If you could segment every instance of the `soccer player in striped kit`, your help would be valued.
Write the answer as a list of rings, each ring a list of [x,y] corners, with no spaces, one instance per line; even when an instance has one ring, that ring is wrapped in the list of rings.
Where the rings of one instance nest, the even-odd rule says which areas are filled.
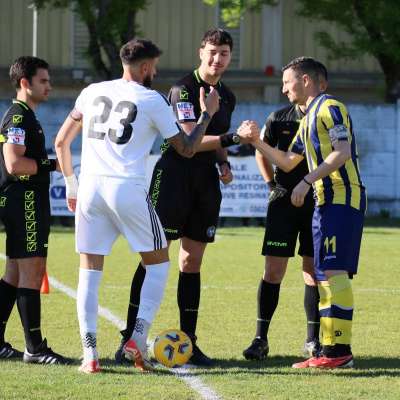
[[[292,191],[291,200],[293,205],[302,207],[306,195],[313,187],[316,203],[313,220],[314,266],[319,288],[320,298],[319,306],[322,336],[322,355],[294,364],[293,368],[341,368],[352,367],[354,363],[351,348],[351,338],[354,302],[351,279],[357,272],[359,255],[366,205],[366,193],[360,175],[357,150],[352,122],[345,105],[332,96],[321,92],[318,77],[318,64],[313,58],[301,57],[293,60],[283,68],[283,92],[293,104],[306,105],[306,115],[302,120],[297,134],[287,152],[273,148],[258,138],[252,144],[273,163],[286,171],[293,169],[304,157],[307,161],[309,172]],[[257,124],[252,121],[245,121],[239,130],[259,131]]]

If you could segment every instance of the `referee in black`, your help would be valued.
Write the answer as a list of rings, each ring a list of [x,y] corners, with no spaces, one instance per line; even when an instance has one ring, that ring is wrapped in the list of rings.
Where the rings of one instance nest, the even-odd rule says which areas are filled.
[[[320,326],[318,305],[319,299],[317,283],[314,276],[312,225],[312,218],[314,210],[314,201],[311,190],[306,197],[303,206],[299,208],[292,205],[290,196],[293,189],[308,173],[307,161],[303,160],[296,168],[289,172],[285,172],[279,168],[274,169],[271,163],[256,150],[256,160],[260,171],[270,190],[265,232],[262,253],[265,257],[265,264],[263,277],[259,284],[257,296],[257,312],[256,335],[249,347],[243,351],[244,357],[249,360],[260,360],[265,359],[269,351],[268,341],[267,337],[270,323],[278,304],[281,283],[285,275],[289,258],[294,256],[298,236],[300,245],[298,253],[302,258],[303,276],[305,285],[304,300],[304,305],[307,321],[307,336],[304,346],[304,353],[308,356],[316,355],[320,351],[319,330]],[[270,114],[261,132],[261,139],[270,145],[283,151],[287,151],[297,131],[300,121],[305,116],[305,107],[293,104]],[[319,76],[322,91],[326,91],[327,83],[327,70],[321,63]]]
[[[199,150],[192,159],[182,158],[167,142],[162,145],[162,156],[154,168],[150,190],[150,197],[163,226],[168,241],[180,239],[179,263],[180,271],[178,283],[177,299],[180,312],[180,328],[189,335],[193,343],[193,354],[189,363],[202,366],[211,366],[214,362],[200,350],[197,344],[196,330],[201,289],[200,274],[202,260],[207,244],[214,241],[221,201],[220,180],[225,184],[229,183],[233,178],[227,158],[227,152],[225,148],[233,144],[248,143],[251,138],[241,137],[235,133],[227,133],[230,128],[232,113],[236,104],[235,96],[227,86],[221,81],[221,77],[230,64],[233,42],[229,33],[221,29],[211,29],[204,34],[199,51],[201,62],[199,68],[190,73],[177,82],[170,91],[169,98],[183,132],[190,133],[200,115],[199,94],[202,86],[208,94],[211,87],[217,88],[220,98],[220,109],[211,119]],[[121,345],[115,356],[118,363],[122,361],[121,347],[130,336],[134,328],[140,297],[140,290],[145,274],[145,269],[140,263],[132,282],[126,329],[121,332],[123,336]]]
[[[0,281],[0,358],[23,358],[23,362],[43,364],[65,364],[66,359],[49,348],[41,333],[41,312],[40,287],[46,268],[47,247],[50,228],[50,213],[49,194],[50,172],[57,168],[57,160],[48,158],[45,146],[45,137],[40,124],[35,115],[34,111],[39,104],[47,100],[51,89],[47,62],[39,58],[26,56],[17,59],[10,67],[10,77],[18,95],[3,117],[0,130],[0,216],[4,224],[6,233],[6,267],[4,276]],[[13,348],[4,338],[6,324],[16,301],[25,336],[26,348],[24,354]]]

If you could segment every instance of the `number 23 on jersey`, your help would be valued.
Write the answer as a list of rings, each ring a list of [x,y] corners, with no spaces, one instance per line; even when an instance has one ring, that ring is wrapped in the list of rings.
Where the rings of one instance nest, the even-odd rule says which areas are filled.
[[[124,144],[128,142],[132,135],[132,124],[135,120],[137,115],[137,107],[134,103],[127,101],[121,101],[114,106],[112,100],[105,96],[99,96],[94,99],[93,103],[94,107],[103,104],[103,109],[101,113],[93,116],[90,120],[89,124],[88,137],[101,140],[104,140],[107,133],[111,141],[117,144]],[[110,125],[110,117],[112,113],[117,113],[125,116],[119,120],[119,127],[114,128],[107,126],[108,122]],[[95,130],[95,124],[103,124],[105,131],[101,130],[99,131]]]

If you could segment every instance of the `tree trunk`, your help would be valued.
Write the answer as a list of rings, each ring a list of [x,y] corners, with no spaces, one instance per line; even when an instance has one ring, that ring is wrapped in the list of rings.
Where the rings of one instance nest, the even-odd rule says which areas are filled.
[[[385,92],[385,100],[388,102],[393,103],[397,101],[400,97],[400,71],[397,64],[389,57],[381,55],[377,55],[376,57],[378,60],[385,76],[385,81],[386,85]]]
[[[385,74],[386,88],[385,94],[385,98],[387,102],[393,103],[397,102],[400,98],[400,75],[397,73],[396,75],[392,76]]]
[[[103,60],[101,52],[100,44],[98,40],[98,18],[93,12],[90,2],[83,1],[81,2],[77,2],[77,13],[82,20],[86,25],[88,30],[89,36],[89,42],[88,46],[87,53],[92,65],[96,72],[96,75],[100,76],[103,79],[110,79],[110,73],[109,69]]]

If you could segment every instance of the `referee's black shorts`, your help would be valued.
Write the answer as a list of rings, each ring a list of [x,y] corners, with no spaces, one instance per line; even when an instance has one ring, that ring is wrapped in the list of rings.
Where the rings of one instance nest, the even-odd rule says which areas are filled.
[[[0,216],[4,224],[6,233],[6,255],[11,258],[47,257],[48,243],[48,239],[50,231],[50,213],[49,190],[48,185],[28,185],[17,182],[9,185],[0,192]]]
[[[298,254],[302,256],[308,256],[313,257],[313,249],[312,220],[314,208],[314,201],[310,195],[306,197],[304,205],[301,208],[293,206],[290,200],[290,193],[287,193],[284,197],[278,198],[269,203],[268,205],[264,240],[262,250],[263,255],[282,257],[293,257],[295,253],[297,238],[298,236],[300,244]]]
[[[206,243],[214,241],[221,201],[221,195],[218,171],[214,164],[194,163],[189,160],[178,159],[172,155],[165,155],[159,159],[154,168],[150,189],[150,198],[163,226],[167,240],[175,240],[182,237],[187,237],[193,240]]]

